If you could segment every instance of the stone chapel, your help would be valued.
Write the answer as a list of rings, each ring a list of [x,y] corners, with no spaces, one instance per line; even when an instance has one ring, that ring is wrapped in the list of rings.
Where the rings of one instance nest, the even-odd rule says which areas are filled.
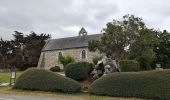
[[[59,55],[63,55],[66,56],[68,55],[73,57],[77,60],[75,61],[85,61],[92,62],[93,57],[100,54],[97,52],[90,52],[88,49],[88,42],[95,39],[100,39],[102,35],[103,34],[98,34],[88,35],[86,30],[83,28],[79,31],[79,35],[74,37],[61,38],[57,39],[51,39],[47,41],[42,50],[39,60],[38,64],[38,68],[50,69],[51,67],[58,66],[63,66],[59,63],[58,59]]]

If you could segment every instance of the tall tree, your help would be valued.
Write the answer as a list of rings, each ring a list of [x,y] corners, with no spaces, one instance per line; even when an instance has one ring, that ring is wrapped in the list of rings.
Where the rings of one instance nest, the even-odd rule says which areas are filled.
[[[50,35],[48,34],[37,34],[34,32],[30,32],[32,33],[26,36],[23,35],[23,33],[17,31],[16,30],[14,35],[13,33],[14,38],[15,39],[11,41],[14,46],[14,49],[12,55],[13,53],[13,57],[10,59],[9,60],[12,66],[13,65],[14,65],[21,70],[24,70],[29,67],[37,66],[39,57],[41,52],[41,48],[42,49],[44,45],[46,40],[50,38]]]
[[[156,58],[155,63],[157,63],[161,64],[163,68],[170,68],[170,33],[168,31],[164,30],[163,32],[159,32],[158,36],[160,41],[160,43],[157,47],[156,45],[154,50],[156,53],[157,60]]]
[[[158,32],[153,30],[154,29],[144,29],[140,31],[140,37],[138,37],[137,41],[133,44],[130,46],[130,50],[129,57],[131,59],[136,59],[140,64],[141,69],[143,70],[147,70],[151,69],[151,65],[152,63],[156,58],[156,53],[154,51],[154,47],[160,44],[158,43],[160,42],[158,36],[157,37]]]
[[[24,50],[25,60],[28,62],[30,62],[28,63],[33,65],[31,66],[37,66],[40,54],[41,54],[41,51],[43,47],[45,44],[45,40],[49,39],[50,37],[50,35],[48,34],[43,34],[43,33],[39,35],[34,32],[30,32],[32,33],[30,34],[25,37],[26,39],[25,47]]]
[[[103,35],[101,39],[102,40],[94,40],[89,42],[89,49],[90,51],[94,51],[99,50],[100,52],[104,53],[109,56],[113,59],[120,59],[126,56],[124,56],[128,47],[134,43],[139,36],[140,30],[144,29],[145,27],[145,25],[141,18],[137,17],[136,17],[133,15],[125,15],[124,17],[123,15],[123,20],[119,21],[117,20],[113,20],[113,22],[109,22],[103,30]]]
[[[10,59],[12,56],[12,52],[14,48],[14,46],[13,46],[11,41],[3,40],[1,37],[0,42],[0,66],[1,68],[5,68],[10,67],[10,65],[8,59]]]

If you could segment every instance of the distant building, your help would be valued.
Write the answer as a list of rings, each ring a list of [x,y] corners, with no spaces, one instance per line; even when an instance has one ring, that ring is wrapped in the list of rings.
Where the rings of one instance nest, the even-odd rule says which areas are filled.
[[[47,41],[43,49],[42,50],[41,55],[39,59],[38,68],[42,68],[49,69],[52,67],[54,67],[56,65],[61,66],[61,65],[58,60],[59,55],[63,55],[65,56],[69,55],[75,58],[76,60],[81,61],[87,61],[92,62],[92,58],[97,55],[99,55],[99,53],[95,52],[90,52],[88,49],[88,42],[95,39],[100,39],[102,35],[102,34],[87,35],[87,31],[83,28],[82,28],[79,33],[79,36],[73,37],[64,38],[56,39],[52,39]]]

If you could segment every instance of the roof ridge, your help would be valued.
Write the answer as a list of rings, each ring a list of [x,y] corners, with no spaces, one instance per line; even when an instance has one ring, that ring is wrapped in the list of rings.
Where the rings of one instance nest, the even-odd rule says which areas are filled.
[[[102,34],[90,34],[92,35],[82,36],[68,37],[64,38],[52,39],[48,41],[42,50],[43,51],[58,50],[69,48],[74,48],[87,47],[88,45],[88,41],[90,41],[94,39],[98,39],[101,38]]]
[[[71,38],[84,37],[86,37],[96,35],[102,35],[102,33],[98,33],[100,34],[92,34],[84,36],[73,36],[60,38],[52,39],[48,39],[50,40],[48,41],[53,40],[66,39]]]

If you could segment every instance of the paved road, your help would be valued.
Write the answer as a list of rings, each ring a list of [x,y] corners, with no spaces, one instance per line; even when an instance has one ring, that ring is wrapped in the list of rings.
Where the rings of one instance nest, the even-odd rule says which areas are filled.
[[[67,99],[69,98],[54,97],[38,96],[34,96],[26,95],[20,95],[6,94],[0,94],[0,100],[76,100],[71,98]]]

